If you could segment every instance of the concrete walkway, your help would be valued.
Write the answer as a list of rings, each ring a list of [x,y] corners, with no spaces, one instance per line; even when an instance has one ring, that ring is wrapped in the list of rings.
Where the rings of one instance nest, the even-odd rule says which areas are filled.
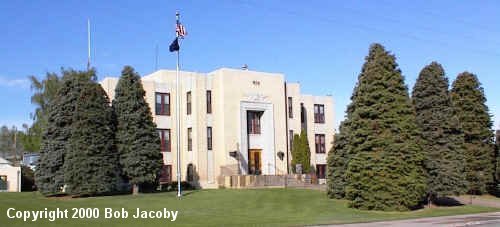
[[[470,196],[461,196],[457,197],[452,197],[456,200],[463,204],[467,204],[483,206],[490,207],[500,208],[500,200],[496,198],[483,198],[478,196],[474,196],[473,195],[472,200]]]
[[[377,227],[381,226],[388,227],[395,227],[399,226],[408,227],[425,227],[429,226],[433,227],[437,226],[442,227],[459,227],[466,226],[489,227],[500,226],[500,212],[495,212],[493,213],[487,213],[473,214],[452,216],[448,216],[428,218],[411,219],[394,221],[373,222],[369,223],[344,224],[342,225],[330,225],[328,226],[343,227]]]

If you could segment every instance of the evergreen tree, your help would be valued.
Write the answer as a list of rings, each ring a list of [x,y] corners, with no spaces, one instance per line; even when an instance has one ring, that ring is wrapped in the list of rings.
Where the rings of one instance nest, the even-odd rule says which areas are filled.
[[[451,94],[452,102],[455,108],[464,133],[465,145],[465,174],[468,185],[467,192],[474,194],[481,194],[486,192],[489,186],[493,183],[496,163],[493,145],[493,141],[494,135],[491,129],[492,123],[483,89],[475,74],[464,72],[458,75],[452,86]]]
[[[42,80],[37,79],[35,76],[30,76],[29,79],[31,83],[31,89],[35,92],[31,97],[31,103],[36,106],[35,112],[31,115],[34,121],[32,125],[27,132],[29,136],[25,147],[31,152],[38,152],[40,148],[40,144],[42,139],[42,134],[48,123],[47,122],[48,109],[50,105],[50,103],[54,100],[58,90],[62,83],[61,77],[60,77],[55,73],[47,73],[45,78]]]
[[[497,188],[496,190],[498,191],[498,186],[500,183],[500,130],[496,130],[496,139],[495,137],[496,150],[495,155],[496,153],[496,163],[495,176],[495,180]]]
[[[435,62],[423,68],[418,77],[412,93],[412,99],[416,113],[416,121],[421,133],[421,144],[426,157],[424,163],[427,175],[427,191],[429,204],[438,197],[452,195],[458,195],[465,192],[466,184],[464,173],[464,140],[458,119],[455,114],[448,89],[449,85],[442,66]]]
[[[40,156],[35,173],[35,181],[40,192],[45,195],[51,195],[61,193],[64,185],[64,173],[63,171],[64,157],[67,152],[73,122],[73,118],[76,108],[76,102],[80,94],[82,85],[88,82],[91,78],[95,78],[95,70],[85,71],[66,70],[62,69],[62,82],[51,102],[48,102],[46,107],[46,126],[44,126],[40,148]]]
[[[347,167],[349,161],[349,157],[347,149],[347,143],[346,134],[348,133],[344,122],[341,123],[339,128],[340,133],[335,134],[335,140],[332,148],[328,154],[327,161],[327,194],[330,198],[341,199],[345,198],[345,190],[346,182],[345,175]]]
[[[311,169],[310,159],[311,155],[308,141],[307,134],[305,130],[302,130],[300,134],[300,135],[295,134],[294,137],[292,149],[292,168],[295,173],[296,169],[296,164],[301,164],[302,168],[302,173],[310,173]]]
[[[343,199],[345,198],[345,189],[347,184],[346,175],[348,164],[353,155],[352,150],[349,144],[350,138],[352,135],[350,130],[352,114],[355,108],[358,87],[358,83],[354,89],[353,93],[351,97],[351,102],[347,108],[345,120],[340,123],[339,132],[335,137],[334,144],[327,157],[327,193],[330,198]]]
[[[419,133],[415,123],[415,114],[403,78],[393,55],[386,51],[381,44],[372,44],[358,82],[357,93],[353,99],[354,106],[350,123],[348,143],[353,155],[348,164],[346,175],[346,198],[351,200],[350,206],[362,209],[389,210],[406,210],[418,204],[425,192],[425,181],[422,150],[418,145],[416,139]]]
[[[119,164],[119,158],[115,148],[114,136],[113,113],[106,94],[102,87],[97,83],[93,81],[87,81],[83,86],[75,104],[75,109],[69,142],[69,148],[66,152],[64,163],[64,173],[67,190],[71,195],[78,196],[86,196],[108,194],[116,191],[120,182]]]
[[[304,158],[301,157],[302,153],[301,151],[300,153],[301,147],[301,142],[300,135],[298,134],[294,134],[293,138],[292,149],[292,153],[291,151],[292,156],[292,160],[291,161],[292,165],[292,169],[294,173],[297,173],[297,167],[296,169],[297,164],[301,164],[302,162],[300,161]]]
[[[115,98],[113,101],[113,106],[117,119],[117,145],[120,156],[120,162],[123,169],[123,172],[133,186],[134,195],[138,193],[140,185],[154,183],[163,163],[160,148],[160,140],[156,131],[156,126],[152,118],[152,114],[148,104],[145,100],[145,92],[142,85],[140,76],[129,66],[125,66],[120,79],[115,90]]]

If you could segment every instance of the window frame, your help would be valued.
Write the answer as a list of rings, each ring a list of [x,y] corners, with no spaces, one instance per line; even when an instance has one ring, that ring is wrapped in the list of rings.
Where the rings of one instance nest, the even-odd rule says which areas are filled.
[[[326,153],[326,149],[325,134],[315,134],[315,153],[319,154],[323,154]]]
[[[187,151],[192,151],[193,146],[192,141],[192,129],[191,127],[187,129]]]
[[[158,128],[157,130],[160,134],[160,152],[171,152],[171,141],[172,143],[171,136],[171,130],[169,129]],[[168,140],[165,140],[166,136],[164,135],[168,135]],[[166,134],[167,133],[169,134]]]
[[[256,135],[260,135],[262,133],[261,128],[261,119],[260,119],[263,113],[264,112],[258,111],[247,111],[247,130],[248,134]]]
[[[191,115],[192,111],[192,95],[191,91],[188,91],[186,94],[186,113],[187,115]]]
[[[155,114],[157,115],[166,116],[170,116],[171,113],[170,108],[171,99],[170,98],[170,93],[160,92],[155,92]],[[160,103],[158,103],[158,96],[160,96]],[[168,101],[168,103],[164,102],[167,101]]]
[[[172,181],[172,165],[168,164],[163,164],[161,169],[159,181],[162,183],[171,183]],[[168,174],[165,173],[168,172]],[[166,174],[166,178],[165,176]]]
[[[316,164],[316,177],[319,179],[326,179],[326,164]],[[321,165],[321,169],[320,167]]]
[[[207,127],[207,150],[212,150],[213,148],[213,132],[212,127],[208,126],[210,127]]]
[[[288,97],[288,115],[290,119],[293,119],[293,99],[292,97]]]
[[[314,104],[314,122],[320,124],[326,123],[325,122],[325,105],[323,104]]]
[[[212,95],[211,90],[207,90],[206,93],[206,106],[207,114],[211,114],[212,112]]]

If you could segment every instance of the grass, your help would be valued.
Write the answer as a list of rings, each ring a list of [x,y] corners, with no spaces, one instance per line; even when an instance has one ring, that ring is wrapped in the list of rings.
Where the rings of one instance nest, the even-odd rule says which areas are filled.
[[[37,193],[0,193],[0,226],[62,226],[66,227],[75,226],[118,226],[122,227],[133,226],[138,227],[171,225],[180,226],[240,226],[244,225],[293,226],[312,224],[323,224],[346,223],[388,220],[450,215],[496,211],[500,209],[472,206],[445,207],[406,212],[389,212],[363,211],[347,208],[347,201],[327,199],[324,192],[310,190],[284,189],[228,190],[208,190],[190,191],[180,200],[176,198],[175,192],[148,194],[144,194],[137,196],[130,195],[71,199],[63,198],[46,198]],[[57,208],[68,209],[75,207],[81,207],[100,208],[101,219],[60,219],[53,222],[44,219],[33,222],[7,218],[6,211],[11,207],[17,210],[42,210],[46,208],[53,210]],[[176,222],[172,222],[168,219],[134,219],[130,217],[137,208],[148,210],[161,210],[165,208],[179,211]],[[130,214],[128,219],[103,219],[105,207],[117,209],[125,208]]]

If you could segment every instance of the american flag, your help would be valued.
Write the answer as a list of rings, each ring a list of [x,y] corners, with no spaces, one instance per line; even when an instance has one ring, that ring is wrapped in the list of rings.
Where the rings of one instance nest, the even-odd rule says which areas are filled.
[[[187,34],[187,33],[184,26],[180,23],[177,23],[176,28],[176,33],[177,37],[184,38],[184,36],[188,35]]]

